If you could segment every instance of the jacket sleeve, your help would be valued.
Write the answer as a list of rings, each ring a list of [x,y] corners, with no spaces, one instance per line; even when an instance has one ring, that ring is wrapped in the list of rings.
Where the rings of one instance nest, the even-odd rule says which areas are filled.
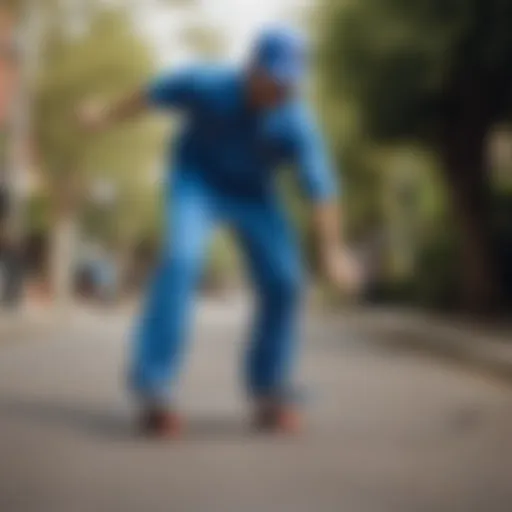
[[[339,194],[339,184],[323,137],[315,120],[309,112],[304,111],[295,117],[293,133],[293,158],[301,187],[312,202],[323,202],[336,198]]]
[[[194,100],[197,81],[196,73],[190,69],[169,73],[165,73],[157,77],[147,86],[146,93],[150,104],[159,108],[184,108],[190,106]]]

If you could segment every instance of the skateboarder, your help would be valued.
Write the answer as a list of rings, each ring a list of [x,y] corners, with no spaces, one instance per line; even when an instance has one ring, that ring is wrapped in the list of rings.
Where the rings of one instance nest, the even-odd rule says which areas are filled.
[[[299,306],[303,281],[298,244],[276,190],[275,176],[278,166],[291,165],[311,205],[310,216],[323,269],[328,278],[340,284],[354,277],[354,268],[342,247],[337,203],[338,187],[322,138],[301,96],[301,85],[307,69],[306,44],[299,35],[288,29],[271,29],[262,34],[255,43],[250,60],[241,70],[218,66],[195,66],[160,76],[145,88],[106,107],[90,106],[81,112],[82,123],[90,129],[100,129],[153,108],[182,112],[186,118],[165,165],[169,172],[165,190],[166,204],[164,241],[159,263],[151,283],[135,339],[135,347],[130,375],[131,386],[140,403],[143,424],[149,434],[165,437],[178,435],[182,422],[176,410],[175,386],[188,338],[189,319],[194,300],[194,293],[212,230],[220,223],[228,223],[236,234],[246,260],[258,301],[258,311],[247,353],[245,372],[246,388],[254,406],[257,426],[290,433],[299,427],[299,414],[289,392],[297,355]]]

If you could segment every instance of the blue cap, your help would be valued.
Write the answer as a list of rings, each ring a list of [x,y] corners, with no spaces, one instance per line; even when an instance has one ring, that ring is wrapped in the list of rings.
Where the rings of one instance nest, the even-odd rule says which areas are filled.
[[[266,31],[260,35],[256,42],[253,52],[253,64],[263,70],[278,82],[290,86],[298,85],[304,76],[306,69],[306,44],[304,39],[296,32],[287,28],[277,28]]]

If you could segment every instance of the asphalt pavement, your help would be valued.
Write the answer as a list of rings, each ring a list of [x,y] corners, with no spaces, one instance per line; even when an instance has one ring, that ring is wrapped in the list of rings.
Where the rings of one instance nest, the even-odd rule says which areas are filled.
[[[133,408],[125,393],[123,383],[132,319],[129,314],[89,313],[48,332],[38,330],[0,345],[0,511],[5,512],[346,512],[510,512],[512,508],[512,390],[507,384],[449,361],[441,361],[422,353],[409,350],[402,344],[379,344],[368,338],[369,334],[346,329],[340,317],[311,315],[305,325],[301,379],[311,390],[313,396],[307,408],[308,430],[298,438],[284,439],[254,434],[248,427],[248,410],[240,387],[239,365],[245,345],[249,311],[237,301],[203,305],[199,310],[186,371],[179,390],[180,406],[188,421],[187,433],[180,442],[151,442],[138,437],[133,425]]]

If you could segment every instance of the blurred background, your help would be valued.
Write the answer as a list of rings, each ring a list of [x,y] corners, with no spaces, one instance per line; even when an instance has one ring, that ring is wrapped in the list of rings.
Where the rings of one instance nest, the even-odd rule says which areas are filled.
[[[284,511],[413,512],[510,512],[512,461],[512,324],[512,2],[506,0],[5,0],[0,1],[0,510],[8,512],[89,510]],[[234,365],[248,322],[244,279],[235,244],[227,230],[215,238],[205,270],[191,368],[184,383],[183,399],[191,416],[190,440],[171,454],[133,443],[119,368],[124,362],[138,300],[160,244],[162,164],[166,141],[179,119],[152,116],[125,124],[99,136],[85,136],[76,124],[75,109],[86,100],[115,98],[147,82],[154,74],[198,59],[242,63],[253,38],[265,25],[282,22],[302,28],[312,41],[312,69],[307,92],[321,120],[343,187],[343,223],[347,242],[364,268],[364,285],[357,297],[337,293],[316,277],[315,255],[305,205],[285,171],[281,184],[300,233],[311,271],[311,290],[303,333],[307,341],[303,375],[320,396],[314,405],[312,434],[300,443],[265,443],[245,435]]]
[[[95,138],[80,133],[72,112],[86,99],[116,97],[144,83],[156,71],[200,59],[241,61],[253,37],[266,23],[291,22],[309,33],[315,50],[310,93],[325,127],[344,187],[344,222],[347,236],[364,263],[367,280],[362,300],[377,303],[398,303],[481,314],[510,312],[512,289],[512,140],[509,128],[512,40],[507,22],[508,3],[451,2],[383,0],[302,2],[298,0],[241,4],[225,0],[213,6],[201,0],[162,1],[22,0],[5,3],[0,13],[2,26],[0,82],[1,150],[1,191],[2,302],[15,305],[25,296],[66,303],[71,296],[91,296],[109,282],[109,297],[118,299],[138,290],[159,243],[159,195],[166,124],[158,119],[145,119]],[[215,241],[204,284],[220,290],[240,282],[230,238],[224,234]],[[304,208],[285,178],[283,182],[307,249],[310,245]]]

